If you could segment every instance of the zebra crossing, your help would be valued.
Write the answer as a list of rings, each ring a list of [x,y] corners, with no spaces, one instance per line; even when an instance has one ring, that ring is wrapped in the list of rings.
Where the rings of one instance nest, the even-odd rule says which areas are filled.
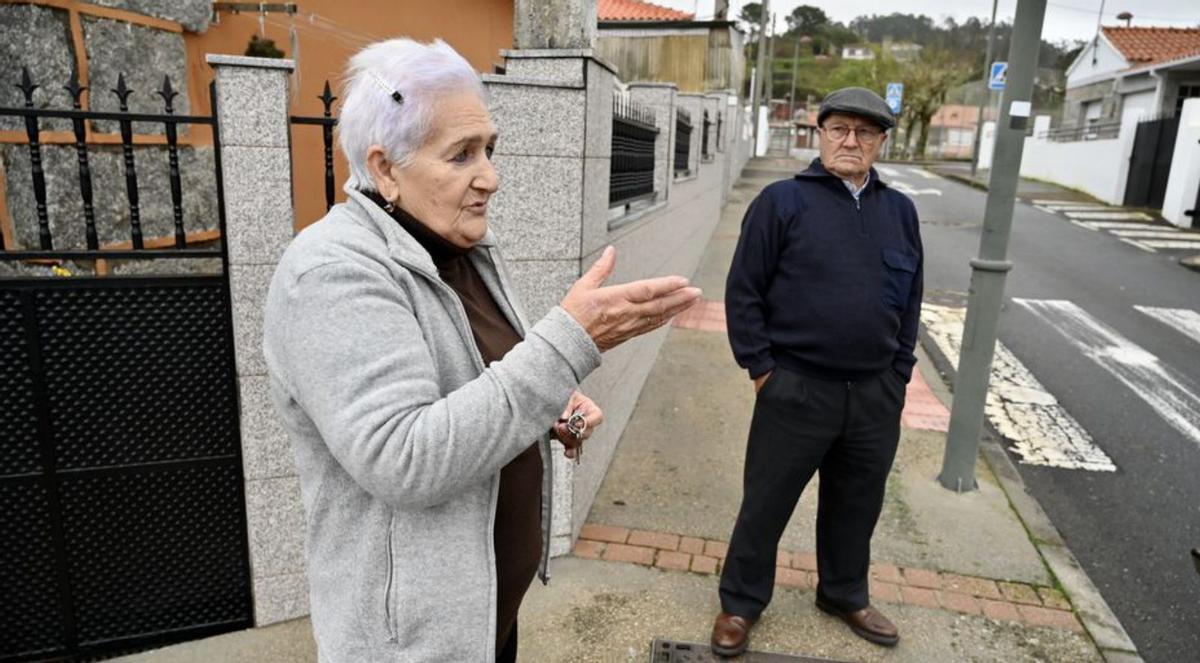
[[[1125,243],[1147,252],[1154,253],[1161,251],[1200,251],[1200,233],[1157,222],[1156,218],[1144,212],[1097,204],[1047,199],[1034,199],[1027,201],[1037,209],[1064,217],[1077,226],[1094,231],[1105,232]]]
[[[997,341],[985,409],[986,419],[1023,464],[1099,472],[1115,472],[1118,468],[1083,425],[1079,423],[1002,342]],[[1200,384],[1195,377],[1175,369],[1069,300],[1012,299],[1013,303],[1065,338],[1067,342],[1091,362],[1115,378],[1183,436],[1200,447]],[[952,365],[957,366],[966,309],[929,304],[922,307],[921,321],[927,338]],[[1133,309],[1175,330],[1191,342],[1200,343],[1200,313],[1195,310],[1136,305]]]

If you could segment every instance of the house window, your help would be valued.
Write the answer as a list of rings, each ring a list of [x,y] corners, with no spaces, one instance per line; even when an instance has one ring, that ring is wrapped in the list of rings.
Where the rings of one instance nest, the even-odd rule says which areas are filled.
[[[1184,102],[1188,99],[1200,97],[1200,85],[1180,85],[1178,88],[1175,107],[1175,116],[1178,117],[1181,115]]]

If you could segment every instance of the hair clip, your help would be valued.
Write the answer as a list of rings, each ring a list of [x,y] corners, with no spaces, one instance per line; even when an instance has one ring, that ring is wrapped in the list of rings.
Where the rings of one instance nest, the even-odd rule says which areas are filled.
[[[371,79],[375,82],[377,86],[387,94],[398,104],[403,104],[404,99],[400,92],[396,90],[381,76],[372,70],[368,70],[367,73]]]

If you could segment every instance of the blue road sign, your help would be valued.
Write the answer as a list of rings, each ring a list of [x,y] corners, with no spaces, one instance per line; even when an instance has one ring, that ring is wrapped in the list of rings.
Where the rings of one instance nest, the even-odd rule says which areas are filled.
[[[992,63],[989,76],[988,87],[991,90],[1004,90],[1007,76],[1008,62],[997,61]]]
[[[898,115],[901,111],[904,85],[898,82],[887,83],[886,94],[886,102],[893,113]]]

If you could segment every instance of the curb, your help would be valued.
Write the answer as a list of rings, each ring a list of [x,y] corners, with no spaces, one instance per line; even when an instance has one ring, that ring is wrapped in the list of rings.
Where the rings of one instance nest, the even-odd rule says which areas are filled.
[[[988,187],[986,183],[979,182],[968,177],[934,168],[928,169],[940,176],[966,185],[982,191],[988,191]]]
[[[1075,607],[1078,618],[1097,646],[1106,663],[1134,663],[1142,661],[1135,645],[1097,588],[1087,575],[1044,510],[1026,488],[1016,466],[1003,449],[1001,438],[985,419],[980,451],[1015,511],[1029,533],[1031,541]],[[928,335],[923,323],[918,334],[922,346],[952,393],[956,370]]]

